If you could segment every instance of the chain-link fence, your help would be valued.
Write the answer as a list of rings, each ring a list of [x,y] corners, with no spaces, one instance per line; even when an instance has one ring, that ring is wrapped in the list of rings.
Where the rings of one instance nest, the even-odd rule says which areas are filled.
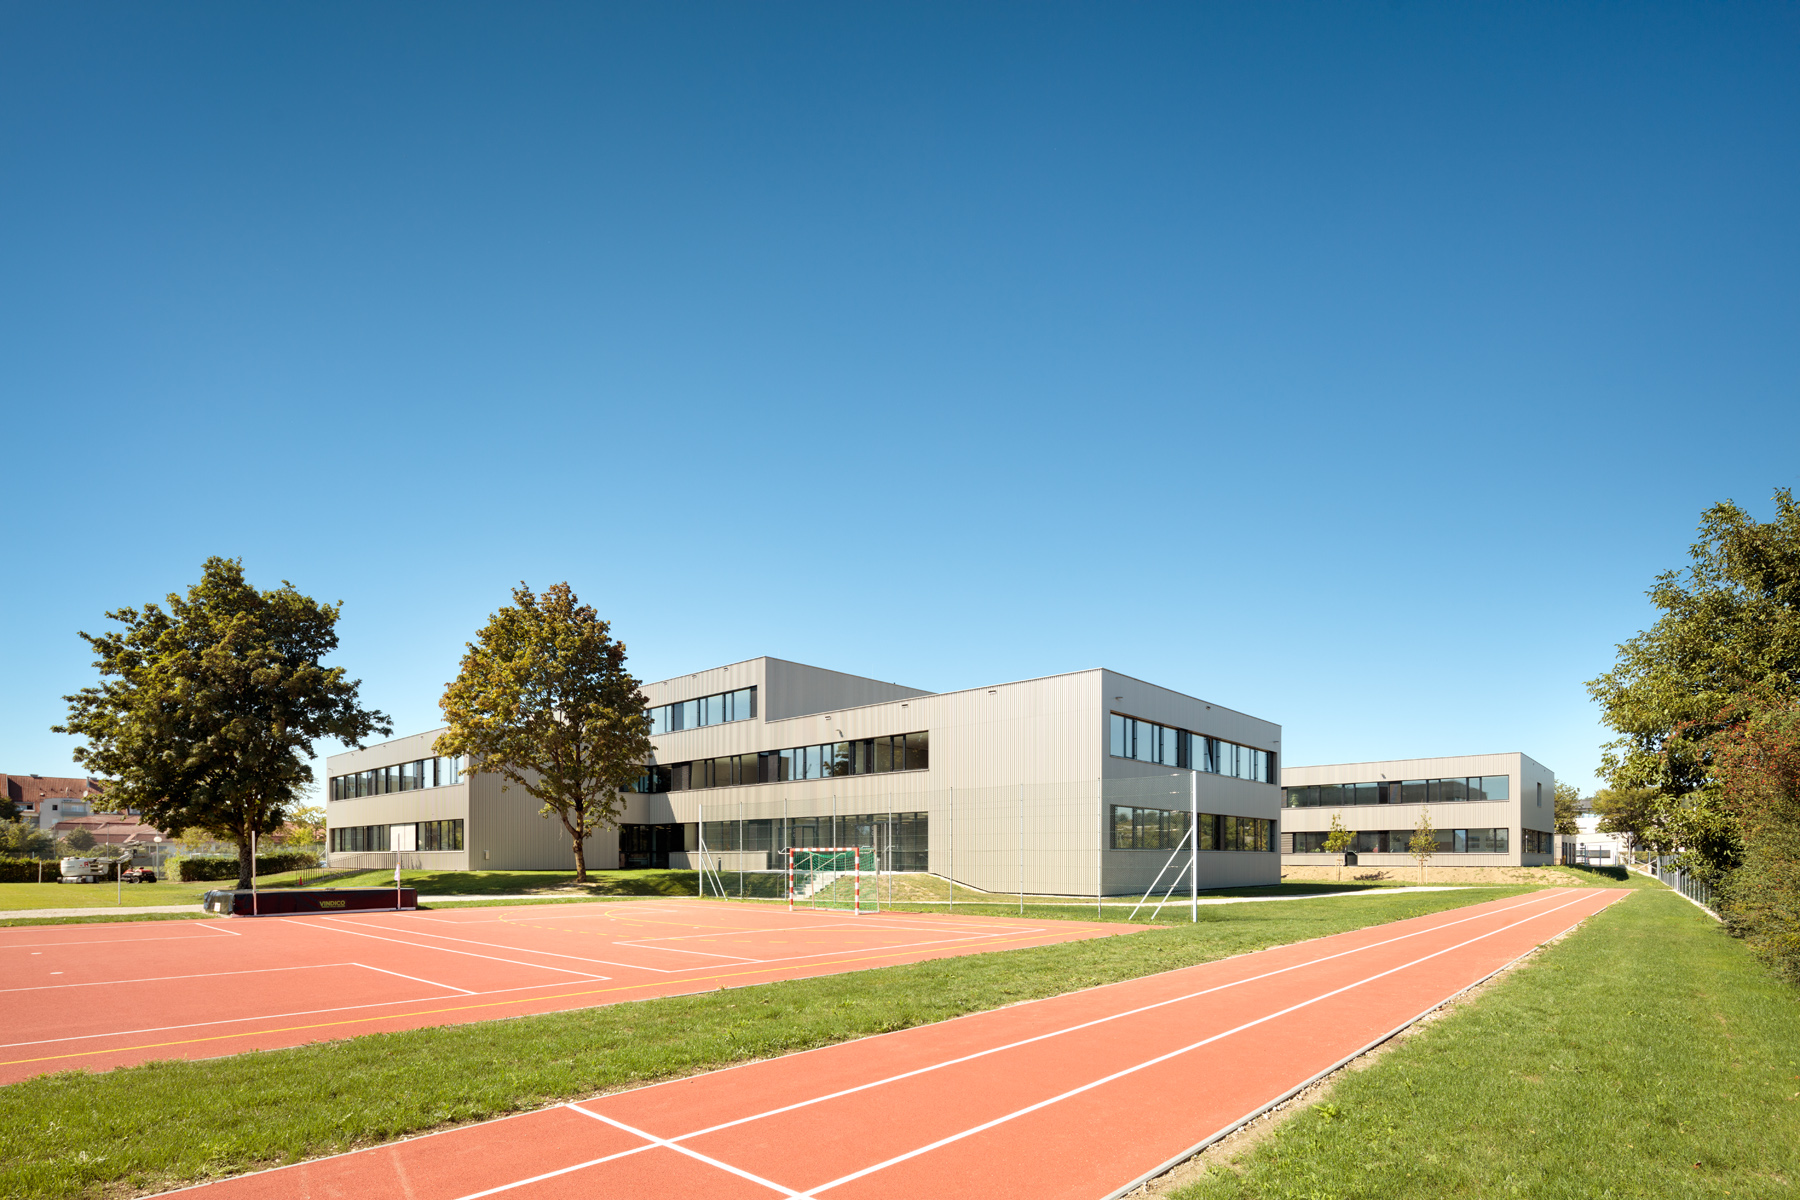
[[[1190,771],[1134,779],[915,790],[852,786],[822,798],[804,793],[709,803],[700,797],[697,863],[703,896],[785,900],[789,848],[856,847],[867,865],[861,881],[865,907],[1011,906],[1021,911],[1033,904],[1131,905],[1151,891],[1172,903],[1215,888],[1274,884],[1280,876],[1276,820],[1209,810]]]

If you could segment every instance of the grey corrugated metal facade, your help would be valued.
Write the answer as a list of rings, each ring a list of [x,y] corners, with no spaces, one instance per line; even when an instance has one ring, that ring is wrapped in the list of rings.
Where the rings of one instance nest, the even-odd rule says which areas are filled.
[[[698,700],[702,722],[655,733],[651,789],[627,796],[622,825],[626,845],[643,844],[646,830],[660,831],[657,862],[692,865],[710,828],[715,862],[773,867],[793,830],[804,822],[810,844],[885,845],[904,817],[925,841],[906,869],[924,869],[990,891],[1078,895],[1140,892],[1169,860],[1173,825],[1164,821],[1162,840],[1113,828],[1121,820],[1167,813],[1183,824],[1193,808],[1203,814],[1199,877],[1202,887],[1268,884],[1280,878],[1273,824],[1280,816],[1280,790],[1274,783],[1281,728],[1267,721],[1111,671],[1095,669],[939,694],[767,657],[644,685],[652,712]],[[458,816],[466,821],[461,851],[419,852],[419,865],[456,869],[559,869],[573,865],[567,836],[517,788],[502,794],[497,777],[476,773],[453,785],[335,799],[327,807],[332,829]],[[382,767],[404,755],[428,756],[435,731],[330,758],[329,774],[347,778]],[[1257,752],[1262,780],[1210,769],[1201,756],[1204,739]],[[864,748],[919,734],[906,769],[864,768]],[[621,864],[621,830],[607,830],[588,840],[588,864],[603,869]],[[333,850],[334,864],[393,865],[393,854]],[[829,765],[819,777],[799,778],[809,760],[797,748],[823,750]],[[704,697],[739,696],[721,719],[707,721]],[[1252,823],[1269,830],[1263,848],[1249,849]],[[1116,753],[1121,720],[1129,732],[1125,754]],[[741,698],[754,688],[753,716]]]

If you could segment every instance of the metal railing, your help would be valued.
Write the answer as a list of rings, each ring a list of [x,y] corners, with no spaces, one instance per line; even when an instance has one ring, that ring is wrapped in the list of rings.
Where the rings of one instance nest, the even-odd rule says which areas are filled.
[[[1714,891],[1709,885],[1678,868],[1668,868],[1659,862],[1653,864],[1653,872],[1657,879],[1696,903],[1717,915],[1714,903]]]

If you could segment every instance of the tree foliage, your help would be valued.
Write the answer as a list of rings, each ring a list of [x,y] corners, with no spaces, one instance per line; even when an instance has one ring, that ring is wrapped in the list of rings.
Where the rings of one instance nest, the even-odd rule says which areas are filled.
[[[470,755],[479,769],[496,773],[540,802],[542,817],[559,819],[571,839],[578,881],[586,881],[585,839],[601,827],[616,826],[623,807],[622,793],[639,775],[652,750],[646,700],[626,666],[626,647],[610,637],[610,626],[564,582],[537,596],[523,582],[513,593],[514,603],[493,614],[464,655],[458,677],[449,685],[439,704],[450,728],[436,740],[437,754]]]
[[[1721,805],[1732,818],[1743,848],[1743,864],[1725,883],[1722,907],[1728,927],[1789,981],[1800,985],[1800,698],[1764,689],[1753,698],[1744,719],[1713,736],[1711,745],[1713,770]]]
[[[33,822],[9,821],[0,824],[0,856],[13,856],[31,858],[53,857],[56,849],[56,838],[51,831],[42,829]]]
[[[1646,841],[1676,847],[1696,872],[1716,882],[1737,865],[1743,852],[1733,813],[1711,785],[1710,739],[1744,720],[1743,697],[1759,688],[1784,695],[1800,677],[1800,508],[1787,488],[1775,493],[1776,519],[1762,524],[1729,500],[1705,511],[1687,571],[1663,573],[1647,595],[1662,614],[1650,628],[1619,647],[1615,669],[1587,684],[1608,726],[1621,735],[1607,746],[1602,767],[1614,793],[1649,788],[1656,796]]]
[[[1554,806],[1554,833],[1561,835],[1573,835],[1579,832],[1577,817],[1584,810],[1579,788],[1571,784],[1559,782],[1555,785]]]
[[[391,734],[387,716],[360,706],[357,682],[320,661],[337,647],[338,606],[321,605],[285,581],[279,589],[261,592],[245,581],[241,560],[212,557],[203,566],[202,578],[184,594],[169,593],[166,608],[154,604],[107,613],[123,628],[99,635],[81,634],[95,652],[102,683],[67,697],[71,716],[54,730],[85,738],[73,758],[108,782],[108,802],[141,812],[147,822],[163,829],[200,828],[239,846],[240,887],[250,886],[252,836],[271,833],[313,778],[309,761],[316,739],[331,738],[355,747],[372,733]]]

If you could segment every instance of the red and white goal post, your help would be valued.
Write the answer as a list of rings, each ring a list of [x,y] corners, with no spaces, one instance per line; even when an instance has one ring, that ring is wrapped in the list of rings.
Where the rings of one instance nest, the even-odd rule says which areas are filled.
[[[787,890],[788,906],[791,912],[799,903],[818,908],[848,908],[858,916],[865,910],[861,887],[864,858],[873,867],[875,860],[873,850],[853,847],[790,847],[787,851],[788,867]],[[869,907],[872,912],[876,906],[872,902]],[[871,890],[871,901],[876,893]]]

